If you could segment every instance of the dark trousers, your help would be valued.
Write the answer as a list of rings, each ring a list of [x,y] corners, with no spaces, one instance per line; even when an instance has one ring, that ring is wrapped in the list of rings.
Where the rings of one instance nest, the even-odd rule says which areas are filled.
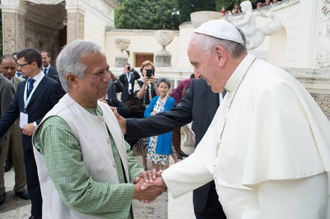
[[[208,196],[205,207],[202,212],[196,212],[195,208],[194,210],[196,218],[197,219],[226,219],[226,216],[223,211],[222,207],[219,202],[218,196],[215,188],[215,184],[214,183],[210,183],[210,187],[209,191]]]
[[[42,199],[39,181],[36,163],[35,160],[33,150],[29,149],[28,151],[24,153],[24,159],[26,171],[27,184],[27,188],[31,201],[31,215],[37,217],[42,216]]]

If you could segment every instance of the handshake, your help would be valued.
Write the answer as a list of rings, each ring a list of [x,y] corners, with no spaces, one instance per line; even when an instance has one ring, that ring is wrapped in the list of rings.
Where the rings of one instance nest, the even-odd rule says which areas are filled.
[[[161,176],[162,172],[162,170],[161,169],[158,173],[154,168],[153,170],[145,171],[141,172],[138,177],[137,177],[133,179],[134,187],[134,192],[133,199],[137,199],[145,203],[150,203],[158,197],[158,196],[167,191],[167,187],[163,180]]]

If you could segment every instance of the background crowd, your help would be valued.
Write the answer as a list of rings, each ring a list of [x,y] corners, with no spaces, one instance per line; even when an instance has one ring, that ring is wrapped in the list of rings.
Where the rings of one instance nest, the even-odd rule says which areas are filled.
[[[227,10],[225,6],[223,6],[220,12],[221,13],[225,16],[229,16],[233,14],[242,13],[242,11],[238,3],[235,3],[234,6],[235,7],[231,10]],[[282,1],[277,0],[266,0],[263,2],[257,2],[256,7],[256,9],[258,9],[262,7],[273,5]]]

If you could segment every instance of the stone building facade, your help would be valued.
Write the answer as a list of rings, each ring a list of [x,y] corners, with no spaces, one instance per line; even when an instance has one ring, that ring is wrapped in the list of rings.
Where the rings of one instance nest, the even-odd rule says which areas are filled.
[[[76,39],[83,39],[95,41],[101,45],[104,50],[105,46],[105,34],[106,30],[114,26],[114,9],[119,6],[117,0],[1,0],[3,36],[3,53],[5,54],[20,50],[27,47],[33,47],[39,50],[47,50],[51,55],[55,59],[61,48],[67,43]]]

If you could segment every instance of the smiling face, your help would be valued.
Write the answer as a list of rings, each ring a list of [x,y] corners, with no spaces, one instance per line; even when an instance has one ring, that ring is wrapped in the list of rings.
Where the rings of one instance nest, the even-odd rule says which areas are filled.
[[[193,65],[196,78],[203,78],[211,88],[214,93],[222,93],[225,85],[232,74],[238,65],[239,64],[239,60],[234,63],[233,59],[227,50],[225,50],[222,46],[218,45],[214,47],[212,51],[209,53],[203,50],[203,44],[207,40],[203,37],[208,37],[201,34],[195,34],[191,40],[188,49],[189,62]]]
[[[77,96],[85,103],[89,103],[94,102],[94,103],[100,98],[106,95],[108,86],[110,80],[110,75],[108,71],[109,67],[106,61],[105,55],[101,53],[97,53],[95,54],[90,54],[82,58],[81,60],[87,67],[85,71],[85,74],[83,78],[75,77],[75,82],[72,86],[76,91]]]
[[[159,91],[161,97],[165,97],[167,94],[169,90],[169,87],[167,83],[163,82],[161,82],[158,87],[158,91]]]
[[[195,39],[197,39],[193,38],[190,43],[188,49],[188,53],[189,59],[194,68],[195,78],[201,78],[206,80],[208,85],[211,86],[213,92],[217,93],[221,93],[226,82],[226,80],[224,79],[222,70],[219,65],[222,57],[218,56],[216,47],[209,55],[206,51],[199,48]]]

